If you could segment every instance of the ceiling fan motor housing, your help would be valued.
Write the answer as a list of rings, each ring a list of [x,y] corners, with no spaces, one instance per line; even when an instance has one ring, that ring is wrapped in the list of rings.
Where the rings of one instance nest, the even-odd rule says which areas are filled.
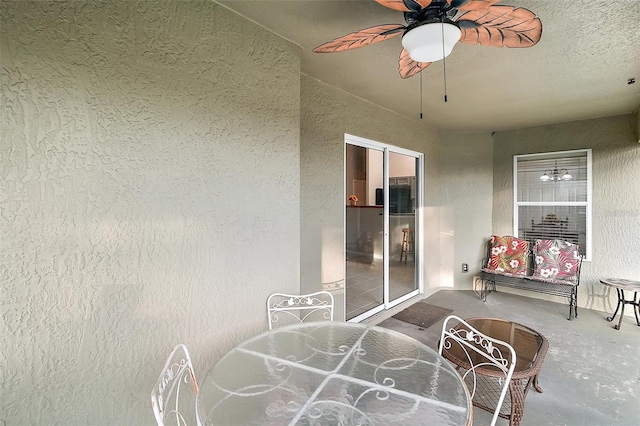
[[[415,9],[403,13],[406,22],[410,27],[414,24],[420,24],[432,21],[441,21],[444,19],[450,19],[456,16],[457,10],[450,5],[446,0],[433,0],[430,5],[423,9],[419,9],[419,6]]]

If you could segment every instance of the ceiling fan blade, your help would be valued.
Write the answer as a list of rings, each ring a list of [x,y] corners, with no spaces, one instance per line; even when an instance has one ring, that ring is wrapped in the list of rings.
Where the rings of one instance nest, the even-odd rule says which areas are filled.
[[[395,10],[404,12],[415,11],[419,11],[424,8],[425,8],[431,4],[432,0],[374,0],[383,6]]]
[[[389,39],[401,35],[405,28],[404,26],[397,24],[385,24],[363,29],[340,37],[316,47],[312,52],[319,53],[329,53],[342,51],[357,48]]]
[[[542,25],[540,19],[532,12],[523,8],[516,8],[512,6],[490,6],[492,7],[465,12],[456,22],[461,29],[461,36],[460,41],[472,44],[480,44],[486,46],[518,48],[530,47],[534,45],[540,40],[542,32]]]
[[[405,79],[411,77],[416,74],[420,72],[431,64],[431,62],[418,62],[412,59],[411,58],[407,50],[403,49],[400,55],[399,64],[399,72],[402,78]]]
[[[459,10],[466,11],[472,10],[485,9],[490,6],[500,1],[501,0],[447,0],[450,5],[455,8]]]

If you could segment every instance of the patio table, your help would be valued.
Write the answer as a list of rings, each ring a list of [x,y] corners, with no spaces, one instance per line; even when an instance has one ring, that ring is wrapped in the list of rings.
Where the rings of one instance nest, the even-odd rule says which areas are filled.
[[[617,292],[618,302],[615,311],[612,316],[605,318],[609,321],[613,321],[621,307],[620,317],[617,325],[614,325],[614,329],[619,330],[621,326],[622,319],[624,315],[624,309],[626,304],[629,304],[635,307],[634,312],[637,325],[640,326],[639,311],[640,313],[640,300],[637,300],[637,295],[640,290],[640,281],[635,281],[626,279],[614,278],[607,278],[599,280],[604,285],[615,288]],[[625,299],[624,290],[632,291],[634,292],[633,299],[629,300]]]
[[[198,397],[198,407],[203,423],[209,425],[408,425],[428,424],[449,425],[469,425],[472,420],[472,407],[468,390],[453,367],[435,351],[409,336],[384,328],[355,323],[333,322],[314,322],[278,328],[259,335],[242,343],[223,356],[203,378]]]

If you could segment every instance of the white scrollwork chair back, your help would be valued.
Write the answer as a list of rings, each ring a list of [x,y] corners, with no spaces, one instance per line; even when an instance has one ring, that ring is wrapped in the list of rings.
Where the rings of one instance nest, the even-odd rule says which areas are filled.
[[[198,414],[196,398],[199,390],[189,352],[184,344],[178,344],[172,351],[168,357],[164,367],[151,393],[151,401],[153,410],[158,426],[164,426],[168,424],[175,424],[179,426],[185,426],[189,424],[188,420],[195,419],[196,426],[201,426],[201,422]],[[181,402],[187,402],[192,403],[192,411],[184,406]],[[193,393],[189,392],[192,388]]]
[[[438,351],[442,356],[443,350],[451,353],[456,352],[455,357],[463,361],[469,367],[462,375],[463,381],[468,385],[472,400],[481,395],[476,395],[478,389],[478,369],[482,369],[486,375],[487,369],[500,386],[500,394],[495,408],[491,424],[495,425],[511,379],[516,363],[516,354],[514,348],[506,342],[488,336],[478,331],[462,319],[454,315],[450,315],[444,320],[441,337],[438,347]]]
[[[327,291],[321,291],[313,293],[299,295],[295,295],[280,293],[275,293],[270,295],[267,300],[267,306],[269,329],[273,329],[273,326],[286,325],[293,323],[316,320],[333,321],[334,301],[333,295]]]

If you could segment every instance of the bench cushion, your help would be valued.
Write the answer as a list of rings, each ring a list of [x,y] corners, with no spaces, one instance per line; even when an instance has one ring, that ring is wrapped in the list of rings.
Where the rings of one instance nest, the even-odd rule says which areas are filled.
[[[490,241],[491,251],[489,261],[487,265],[486,272],[495,272],[502,273],[506,275],[523,276],[527,274],[527,258],[529,247],[529,242],[510,236],[498,236],[492,235]]]
[[[537,240],[534,246],[533,251],[535,265],[533,274],[531,278],[544,281],[549,279],[563,281],[572,284],[577,282],[580,262],[581,258],[579,251],[579,246],[562,240]]]

